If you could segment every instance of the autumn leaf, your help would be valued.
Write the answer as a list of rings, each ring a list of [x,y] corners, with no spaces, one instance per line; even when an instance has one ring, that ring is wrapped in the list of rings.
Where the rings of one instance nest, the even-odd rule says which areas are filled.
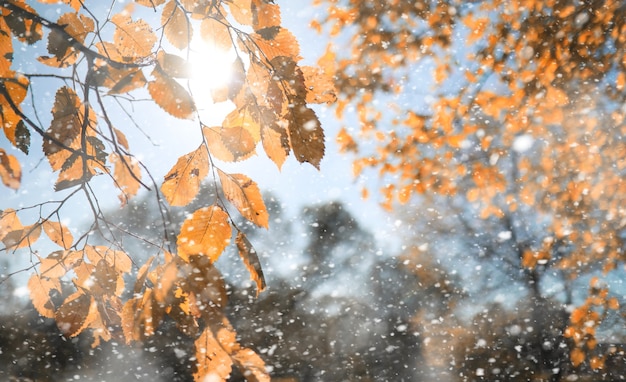
[[[67,35],[56,29],[51,30],[48,37],[47,51],[54,56],[50,57],[43,56],[39,57],[39,61],[47,65],[59,68],[66,67],[75,63],[78,57],[79,51],[73,46],[73,42],[66,37],[68,35],[81,45],[89,33],[94,31],[94,21],[87,16],[74,13],[65,13],[57,19],[57,24],[63,26]]]
[[[21,181],[21,167],[18,159],[14,156],[6,153],[4,149],[0,148],[0,177],[4,185],[8,187],[16,190],[19,188]]]
[[[213,262],[217,260],[230,241],[231,236],[231,232],[228,215],[220,206],[214,205],[209,207],[205,207],[197,210],[186,219],[183,223],[177,240],[178,254],[185,259],[192,255],[200,254],[206,256]]]
[[[189,204],[198,194],[202,180],[207,176],[209,169],[208,155],[205,147],[202,145],[192,152],[180,157],[177,162],[168,173],[165,177],[161,189],[168,203],[173,206],[183,206]]]
[[[149,24],[143,20],[133,21],[128,13],[121,12],[114,15],[111,20],[116,27],[113,37],[113,43],[120,55],[123,62],[135,63],[151,54],[152,48],[157,39]]]
[[[115,268],[120,273],[126,273],[130,272],[132,265],[132,260],[126,252],[119,250],[115,250],[106,246],[98,246],[86,245],[83,252],[92,265],[98,264],[103,258],[110,266]]]
[[[42,277],[36,274],[32,274],[28,282],[29,295],[32,303],[38,313],[44,317],[50,318],[54,318],[56,309],[50,297],[50,293],[53,291],[61,292],[61,283],[59,279],[55,278]]]
[[[164,6],[161,19],[161,23],[164,27],[164,33],[169,42],[175,47],[179,49],[183,49],[187,47],[193,36],[193,30],[187,17],[181,8],[177,4],[176,0],[171,0]]]
[[[82,253],[78,251],[71,251],[66,250],[62,251],[54,251],[45,258],[41,258],[39,272],[42,277],[51,278],[60,278],[73,269],[82,259]]]
[[[231,128],[211,127],[203,126],[203,133],[212,156],[220,160],[228,162],[233,162],[247,159],[255,153],[255,142],[250,132],[241,126],[236,126]]]
[[[285,129],[280,128],[277,126],[272,126],[264,124],[261,129],[261,137],[263,148],[268,156],[277,166],[280,170],[290,152],[289,138]]]
[[[231,356],[237,366],[242,372],[246,376],[246,380],[250,382],[270,382],[271,379],[269,374],[266,369],[264,362],[259,355],[249,348],[241,348]]]
[[[301,69],[304,76],[305,84],[307,90],[306,101],[308,103],[325,103],[329,104],[335,102],[337,98],[336,91],[332,78],[325,74],[322,69],[309,66],[303,66]]]
[[[281,22],[281,14],[279,5],[265,2],[258,2],[253,4],[252,10],[253,14],[253,22],[252,24],[255,31],[262,30],[266,28],[276,27],[280,26]]]
[[[207,17],[202,20],[200,27],[200,32],[203,39],[212,49],[220,51],[229,51],[232,47],[232,42],[229,30],[225,20],[218,18]]]
[[[191,255],[184,257],[180,257],[187,262],[180,267],[180,271],[184,274],[194,274],[196,277],[181,279],[179,283],[181,289],[189,293],[189,298],[195,298],[195,307],[205,307],[212,306],[220,308],[224,308],[228,301],[228,296],[225,282],[219,271],[208,257],[203,255]]]
[[[14,250],[26,247],[29,247],[37,241],[40,235],[41,231],[41,225],[37,223],[29,226],[25,226],[19,229],[16,229],[7,233],[2,239],[5,246],[5,250]]]
[[[256,283],[257,291],[257,295],[266,288],[266,284],[258,255],[256,251],[245,235],[240,230],[236,237],[236,243],[239,254],[250,274],[251,279]]]
[[[290,115],[288,128],[290,143],[296,158],[300,163],[308,162],[318,169],[325,150],[324,134],[319,121],[313,110],[303,105],[295,105]]]
[[[167,53],[161,50],[157,54],[157,61],[161,69],[169,76],[175,78],[189,78],[191,75],[191,67],[188,61],[179,56],[172,54]]]
[[[237,22],[243,25],[252,25],[253,17],[251,0],[231,0],[228,5],[231,13]]]
[[[136,195],[140,187],[141,172],[138,161],[134,158],[125,154],[111,153],[109,157],[109,161],[114,167],[114,171],[113,175],[116,185],[121,191],[119,198],[123,205],[125,205],[128,199]]]
[[[88,326],[90,320],[94,319],[95,314],[92,310],[92,306],[93,298],[90,296],[82,292],[75,292],[75,293],[67,297],[59,308],[55,311],[55,320],[60,331],[67,337],[73,337],[79,334]]]
[[[197,370],[194,374],[194,380],[200,382],[209,380],[224,381],[229,377],[232,369],[232,361],[229,354],[224,350],[211,331],[208,326],[194,342],[196,363]]]
[[[188,91],[180,84],[161,70],[157,65],[152,73],[154,80],[148,83],[148,90],[153,100],[164,110],[176,118],[185,119],[191,119],[196,109],[192,98]]]
[[[56,222],[48,220],[43,220],[42,227],[47,236],[56,244],[64,248],[65,249],[69,249],[73,242],[73,237],[69,229],[60,222]]]
[[[244,174],[228,174],[218,169],[218,172],[224,194],[228,200],[232,203],[245,218],[261,227],[268,228],[268,222],[269,216],[257,184]]]
[[[10,208],[4,210],[0,210],[0,240],[3,240],[5,236],[9,233],[13,231],[22,229],[23,226],[15,210]]]
[[[282,27],[273,27],[260,30],[250,36],[260,51],[258,55],[270,61],[277,57],[287,57],[297,62],[302,58],[299,56],[300,48],[296,38],[290,31]]]
[[[14,12],[4,15],[6,23],[10,27],[13,34],[21,41],[31,45],[40,40],[43,35],[43,29],[41,23],[21,17]],[[37,13],[34,9],[27,4],[15,2],[14,5],[31,13]]]

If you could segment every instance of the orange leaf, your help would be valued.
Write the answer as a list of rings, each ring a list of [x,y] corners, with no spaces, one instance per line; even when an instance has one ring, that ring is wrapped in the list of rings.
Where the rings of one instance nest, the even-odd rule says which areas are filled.
[[[308,103],[333,103],[337,100],[336,91],[332,78],[333,77],[328,76],[319,68],[308,66],[303,66],[301,69],[303,73],[307,90],[306,101]]]
[[[211,49],[222,51],[229,51],[232,47],[232,42],[230,33],[228,28],[225,24],[226,20],[211,18],[210,17],[202,20],[200,27],[200,32],[202,37],[207,43],[211,45]]]
[[[197,370],[194,374],[194,381],[204,381],[208,380],[215,381],[225,381],[230,375],[232,368],[232,361],[228,353],[224,350],[211,331],[210,327],[206,327],[200,336],[194,341],[196,352],[195,357]]]
[[[32,225],[21,228],[7,233],[2,239],[2,241],[5,245],[6,250],[12,249],[14,250],[28,246],[30,246],[37,241],[40,235],[41,231],[41,225],[37,223]]]
[[[180,157],[177,162],[167,174],[161,187],[161,190],[169,204],[173,206],[183,206],[188,204],[195,198],[199,191],[202,180],[207,176],[209,169],[208,155],[205,147],[202,145],[192,152]]]
[[[191,119],[196,109],[192,98],[186,89],[175,80],[165,73],[157,66],[152,73],[155,80],[148,83],[148,89],[151,96],[156,103],[164,110],[176,118],[187,119]]]
[[[176,78],[189,78],[191,74],[191,68],[189,62],[179,56],[172,54],[166,53],[161,49],[157,54],[157,61],[160,67],[168,76]]]
[[[16,190],[19,188],[21,181],[21,167],[18,159],[14,156],[6,153],[4,149],[0,148],[0,177],[4,185],[8,187]]]
[[[585,359],[585,354],[583,350],[579,348],[574,348],[570,353],[570,359],[574,367],[578,367]]]
[[[47,236],[56,244],[66,249],[70,247],[73,242],[73,237],[69,229],[59,222],[49,221],[51,220],[46,220],[42,223],[42,227]]]
[[[302,58],[299,56],[300,48],[296,38],[290,31],[285,28],[279,27],[271,27],[260,30],[250,36],[260,50],[261,51],[260,56],[265,58],[270,61],[277,57],[287,57],[295,61],[298,61]]]
[[[281,22],[281,18],[280,7],[276,4],[272,4],[265,2],[258,2],[253,9],[253,26],[254,30],[261,30],[267,28],[280,26]]]
[[[113,38],[113,42],[124,62],[137,62],[151,54],[152,48],[157,39],[148,23],[142,20],[133,21],[127,13],[121,12],[114,15],[111,20],[116,27]]]
[[[226,197],[238,210],[245,218],[261,227],[268,228],[268,222],[269,216],[257,184],[244,174],[228,174],[218,169],[218,172],[224,193]]]
[[[241,126],[232,128],[210,127],[203,126],[203,135],[204,135],[211,153],[216,158],[228,162],[238,161],[247,159],[255,153],[255,143],[253,138],[249,132]]]
[[[84,253],[92,265],[98,264],[101,259],[106,260],[108,264],[116,269],[120,273],[126,273],[130,272],[132,265],[132,261],[126,252],[118,250],[114,250],[106,246],[95,246],[87,245],[84,249]]]
[[[205,207],[197,210],[183,222],[177,241],[178,253],[182,258],[189,258],[189,256],[198,254],[206,256],[213,262],[217,260],[230,241],[231,236],[231,232],[228,215],[220,206],[214,205],[210,207]]]
[[[238,367],[246,377],[246,380],[252,382],[270,382],[270,376],[265,367],[265,364],[259,355],[249,348],[242,348],[231,356]]]
[[[111,153],[109,157],[110,162],[114,165],[114,177],[116,185],[121,191],[119,198],[123,205],[125,205],[128,199],[136,195],[140,187],[141,172],[140,169],[139,164],[135,158],[127,155],[120,155],[116,153]]]
[[[175,47],[179,49],[183,49],[187,47],[192,38],[193,30],[184,12],[177,4],[175,0],[172,0],[164,6],[161,19],[161,23],[164,27],[164,33],[170,43]]]
[[[121,320],[121,324],[127,345],[133,341],[140,341],[154,334],[163,317],[164,311],[155,303],[152,289],[147,288],[143,295],[129,300],[125,303],[122,309]]]
[[[77,335],[86,328],[89,323],[88,319],[92,303],[92,297],[81,292],[75,292],[75,293],[66,298],[62,305],[57,310],[55,313],[55,317],[58,328],[66,337],[73,337]]]
[[[252,280],[256,283],[257,291],[257,295],[266,288],[266,284],[260,262],[257,253],[245,235],[240,230],[236,237],[236,243],[239,254],[250,274]]]
[[[232,0],[229,5],[231,13],[237,22],[243,25],[252,25],[253,15],[251,5],[251,0]]]
[[[40,259],[40,267],[39,271],[41,276],[48,278],[59,278],[63,276],[82,260],[82,253],[77,251],[56,251],[46,256],[48,257]]]
[[[261,128],[261,137],[263,148],[268,156],[277,166],[280,170],[290,151],[289,138],[285,129],[280,128],[277,126],[271,126],[264,123]]]
[[[6,235],[10,232],[17,230],[24,228],[23,227],[14,209],[8,208],[0,212],[0,240],[3,240]]]
[[[55,318],[55,307],[50,297],[50,293],[54,290],[61,292],[61,285],[60,280],[55,278],[51,279],[46,277],[41,277],[37,274],[33,274],[28,281],[28,288],[30,292],[30,298],[33,305],[40,315],[49,318]]]

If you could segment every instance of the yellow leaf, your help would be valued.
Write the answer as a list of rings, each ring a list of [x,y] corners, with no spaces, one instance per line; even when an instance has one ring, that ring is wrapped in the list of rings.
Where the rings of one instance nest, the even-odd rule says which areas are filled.
[[[64,248],[65,249],[69,249],[73,242],[73,237],[69,229],[61,223],[48,220],[46,220],[42,223],[42,227],[47,236],[56,244]]]
[[[177,4],[175,0],[172,0],[164,6],[161,19],[161,23],[164,27],[164,33],[170,43],[175,47],[179,49],[183,49],[187,47],[192,38],[193,30],[184,12]]]
[[[8,187],[16,190],[19,188],[21,181],[21,167],[18,159],[14,156],[6,153],[4,149],[0,148],[0,177],[4,185]]]
[[[183,258],[198,254],[206,256],[213,262],[217,260],[230,241],[231,236],[231,232],[228,215],[220,206],[214,205],[209,207],[205,207],[197,210],[183,222],[177,241],[178,253]]]
[[[46,277],[41,277],[37,274],[33,274],[28,281],[28,287],[30,294],[30,298],[33,305],[40,315],[49,318],[54,318],[56,309],[50,297],[50,293],[54,290],[61,293],[61,285],[60,280],[55,278],[51,279]]]
[[[209,169],[208,155],[205,147],[202,145],[192,152],[180,157],[177,162],[168,173],[165,177],[161,189],[168,203],[173,206],[183,206],[188,204],[195,198],[199,191],[202,180],[207,176]]]
[[[268,224],[269,216],[261,195],[259,188],[255,182],[245,175],[241,174],[228,174],[218,169],[218,172],[224,194],[228,200],[232,203],[245,218],[261,227],[268,228]]]
[[[151,96],[156,103],[164,110],[175,117],[183,119],[191,119],[196,109],[192,98],[186,89],[175,80],[166,74],[157,66],[152,73],[155,80],[148,83],[148,89]]]
[[[239,254],[250,274],[251,279],[256,283],[257,291],[257,295],[266,288],[266,284],[260,262],[257,253],[245,235],[240,230],[236,237],[236,243]]]

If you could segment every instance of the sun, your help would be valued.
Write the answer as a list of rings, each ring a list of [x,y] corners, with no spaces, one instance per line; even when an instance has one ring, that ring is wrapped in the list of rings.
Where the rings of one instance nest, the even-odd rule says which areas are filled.
[[[228,86],[232,75],[232,68],[236,55],[234,50],[227,51],[217,48],[213,45],[200,41],[192,44],[189,51],[189,62],[191,71],[190,82],[191,91],[198,110],[201,116],[206,115],[207,118],[215,118],[216,108],[223,110],[228,107],[224,102],[216,104],[212,93],[224,88]]]

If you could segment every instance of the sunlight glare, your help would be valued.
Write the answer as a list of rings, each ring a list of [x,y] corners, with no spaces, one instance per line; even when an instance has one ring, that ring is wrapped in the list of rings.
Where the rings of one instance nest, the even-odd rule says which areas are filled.
[[[193,45],[193,47],[190,51],[189,60],[191,67],[191,78],[190,85],[195,102],[199,112],[203,115],[214,115],[217,107],[223,112],[226,106],[221,104],[219,106],[215,104],[211,93],[216,90],[228,86],[231,75],[232,64],[235,59],[236,55],[234,51],[225,51],[209,44],[201,42]]]

